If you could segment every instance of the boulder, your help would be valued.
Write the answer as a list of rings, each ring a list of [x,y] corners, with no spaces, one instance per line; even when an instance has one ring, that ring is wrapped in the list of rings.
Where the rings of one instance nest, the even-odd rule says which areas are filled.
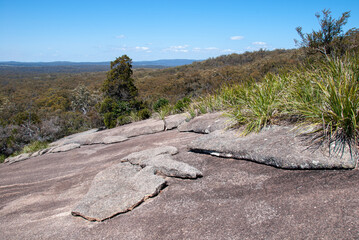
[[[347,149],[343,155],[333,154],[329,154],[329,149],[323,146],[316,148],[307,148],[311,143],[302,136],[298,135],[298,131],[293,131],[294,127],[285,127],[275,126],[270,128],[264,129],[258,134],[254,133],[241,138],[240,133],[233,131],[216,131],[210,134],[202,136],[190,143],[188,147],[191,151],[206,153],[216,156],[248,160],[273,166],[286,169],[353,169],[356,165],[356,159],[352,157]]]
[[[91,221],[102,221],[118,214],[126,212],[131,210],[148,198],[157,195],[161,189],[165,188],[166,182],[163,178],[154,174],[154,169],[150,167],[143,168],[129,163],[121,163],[110,167],[102,171],[96,175],[92,183],[88,192],[72,211],[72,215],[76,216],[80,216]]]
[[[218,130],[223,130],[228,128],[235,124],[234,123],[232,119],[228,117],[225,117],[223,112],[218,112],[214,113],[211,113],[203,115],[196,117],[193,119],[178,126],[178,130],[182,132],[209,133]]]
[[[190,118],[190,115],[188,113],[184,113],[182,114],[170,115],[164,119],[165,124],[165,128],[166,130],[170,130],[176,128],[181,124],[185,122],[186,120]]]

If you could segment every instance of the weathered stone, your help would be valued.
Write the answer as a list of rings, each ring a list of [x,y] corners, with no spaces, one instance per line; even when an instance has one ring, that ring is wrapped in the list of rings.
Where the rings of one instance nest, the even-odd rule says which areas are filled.
[[[196,117],[188,122],[184,122],[184,123],[178,126],[178,130],[182,132],[188,132],[205,133],[209,133],[218,130],[223,130],[228,128],[232,126],[234,123],[232,119],[228,117],[225,117],[222,112],[219,112],[215,113],[211,113],[203,115]]]
[[[169,116],[164,119],[165,124],[165,128],[166,130],[170,130],[178,127],[178,126],[186,121],[186,119],[189,119],[190,117],[191,116],[187,113],[183,113],[185,114],[178,114]]]
[[[123,158],[121,161],[129,161],[133,164],[137,164],[138,165],[142,162],[149,158],[164,154],[169,155],[174,155],[178,153],[178,152],[177,148],[170,146],[162,146],[164,147],[152,148],[138,152],[131,153],[131,154]]]
[[[64,152],[69,151],[73,149],[79,148],[81,145],[77,143],[72,143],[64,145],[57,147],[56,147],[50,150],[49,152],[54,153],[60,152]]]
[[[101,132],[107,135],[120,135],[126,137],[133,137],[143,135],[152,134],[164,131],[165,128],[163,120],[150,119],[146,119],[148,120],[145,120],[124,125],[111,129],[106,130]]]
[[[172,158],[170,154],[166,154],[164,155],[158,155],[145,160],[141,162],[139,162],[139,165],[143,167],[147,166],[151,166],[155,169],[156,173],[160,173],[166,176],[172,177],[185,178],[189,178],[194,179],[203,176],[202,172],[186,163],[177,161]]]
[[[169,146],[165,146],[163,147],[155,148],[133,153],[122,159],[121,161],[127,161],[134,165],[138,165],[142,167],[150,166],[154,168],[156,172],[170,177],[187,178],[195,178],[203,176],[201,172],[197,169],[191,166],[186,163],[174,160],[171,156],[177,154],[178,152],[177,148]]]
[[[105,137],[103,140],[104,145],[105,144],[109,144],[121,142],[128,140],[128,138],[123,136],[107,136],[109,137]]]
[[[4,160],[4,163],[12,164],[13,163],[29,159],[31,157],[31,153],[24,153],[13,157],[9,157]]]
[[[72,214],[76,216],[81,216],[91,221],[102,221],[112,217],[120,213],[123,213],[131,210],[148,198],[157,195],[161,189],[165,187],[166,181],[161,177],[154,175],[154,168],[148,167],[141,169],[141,167],[132,165],[128,163],[120,163],[104,170],[96,175],[88,192],[72,211]]]
[[[67,136],[56,141],[50,144],[50,147],[54,147],[68,144],[73,143],[79,143],[81,144],[82,139],[86,139],[89,135],[90,136],[94,133],[98,132],[99,129],[90,129],[90,130],[83,132],[78,133]]]
[[[296,132],[292,131],[293,127],[281,127],[277,126],[262,130],[258,135],[254,133],[242,138],[239,133],[234,131],[217,131],[210,134],[202,136],[190,143],[189,147],[192,151],[208,153],[215,156],[226,157],[249,160],[281,168],[290,169],[350,169],[355,168],[356,163],[356,159],[351,157],[347,150],[341,157],[335,154],[329,155],[329,150],[324,147],[316,149],[308,148],[309,142],[298,136]]]
[[[53,149],[51,148],[47,148],[45,149],[39,150],[39,155],[42,155],[46,153],[51,151]]]

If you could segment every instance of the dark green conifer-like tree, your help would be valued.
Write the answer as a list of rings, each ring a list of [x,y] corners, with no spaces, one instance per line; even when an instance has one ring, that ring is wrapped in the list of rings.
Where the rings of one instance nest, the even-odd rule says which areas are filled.
[[[132,78],[133,71],[132,70],[132,59],[126,55],[117,58],[115,61],[111,62],[111,70],[107,74],[107,78],[103,85],[103,90],[105,97],[111,98],[117,101],[130,101],[136,98],[138,94],[138,90],[134,84],[134,80]]]
[[[126,55],[117,58],[115,61],[111,62],[111,70],[107,74],[107,78],[104,82],[102,88],[104,95],[104,99],[100,107],[100,112],[103,117],[105,126],[109,128],[115,127],[116,125],[120,125],[125,124],[129,122],[129,115],[131,111],[135,111],[139,110],[137,106],[140,102],[136,99],[138,94],[138,90],[134,84],[134,81],[132,77],[133,72],[132,69],[132,60]]]

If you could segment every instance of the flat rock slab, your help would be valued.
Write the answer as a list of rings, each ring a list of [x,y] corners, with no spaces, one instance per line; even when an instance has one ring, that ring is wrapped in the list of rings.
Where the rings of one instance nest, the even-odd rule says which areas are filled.
[[[99,131],[99,129],[90,129],[90,130],[83,132],[70,135],[56,141],[50,144],[51,147],[54,147],[63,145],[73,143],[81,143],[82,139],[87,139],[90,135]]]
[[[10,164],[21,161],[29,159],[31,156],[31,154],[29,153],[24,153],[13,157],[9,157],[4,160],[4,163]]]
[[[164,147],[155,148],[133,153],[125,157],[120,161],[124,162],[127,161],[134,165],[138,165],[142,167],[152,167],[156,172],[169,177],[188,178],[194,179],[203,176],[202,172],[186,163],[174,160],[171,156],[178,153],[177,148],[170,146],[162,146]]]
[[[132,138],[127,141],[109,145],[90,145],[68,152],[44,155],[14,164],[0,164],[0,239],[13,240],[23,239],[30,240],[49,239],[53,240],[74,239],[142,239],[150,240],[167,239],[209,240],[240,239],[252,240],[265,239],[271,240],[280,239],[359,239],[359,174],[358,170],[319,171],[315,170],[295,171],[276,168],[248,161],[240,161],[229,158],[224,160],[207,154],[200,154],[186,151],[187,144],[199,137],[196,133],[173,130]],[[166,145],[177,147],[180,152],[172,157],[177,160],[185,162],[203,171],[204,176],[194,181],[175,178],[167,178],[168,187],[155,198],[144,202],[136,209],[103,222],[90,222],[78,217],[73,217],[71,213],[88,191],[95,176],[100,172],[117,163],[118,159],[138,151]]]
[[[55,147],[48,151],[48,152],[55,153],[60,152],[64,152],[72,150],[78,148],[80,148],[81,144],[75,143],[71,143],[69,144],[63,145],[56,147]]]
[[[176,147],[170,146],[161,146],[163,147],[152,148],[137,152],[134,152],[125,157],[120,160],[123,162],[128,161],[132,163],[133,164],[140,165],[140,163],[145,161],[149,158],[154,157],[160,155],[174,155],[178,153],[178,149]]]
[[[215,112],[217,113],[211,113],[203,115],[196,117],[193,119],[178,126],[178,130],[182,132],[189,132],[204,133],[208,133],[213,132],[217,130],[223,130],[228,128],[232,126],[234,123],[232,119],[223,115],[225,113],[219,112]]]
[[[55,147],[71,144],[89,145],[96,144],[109,144],[116,143],[128,140],[128,138],[124,136],[118,135],[112,134],[114,135],[110,135],[109,132],[99,131],[97,132],[89,132],[86,134],[80,134],[70,138],[65,138],[56,142],[51,144],[51,146],[57,146]]]
[[[72,214],[76,216],[80,216],[91,221],[102,221],[118,214],[126,212],[131,210],[148,198],[157,195],[161,189],[165,187],[166,181],[162,178],[154,174],[154,169],[149,167],[143,168],[127,163],[120,163],[104,170],[96,175],[88,192],[72,211]]]
[[[312,149],[308,149],[309,142],[298,136],[292,127],[282,127],[276,126],[271,128],[264,130],[257,134],[251,134],[245,137],[240,137],[240,133],[233,131],[217,131],[199,138],[191,142],[188,147],[193,151],[208,153],[215,156],[226,157],[248,160],[273,166],[286,169],[353,169],[356,165],[356,159],[351,157],[347,151],[344,152],[343,156],[329,155],[329,150],[325,148]]]
[[[170,130],[176,128],[183,123],[188,119],[190,118],[190,115],[188,113],[184,113],[182,114],[170,115],[164,119],[165,124],[165,128],[166,130]]]
[[[195,179],[203,176],[202,172],[186,163],[174,160],[171,156],[172,155],[157,155],[159,156],[152,157],[140,163],[141,166],[149,166],[153,167],[154,170],[155,168],[156,173],[159,173],[169,177],[175,177],[182,178]]]
[[[149,119],[141,121],[132,123],[109,129],[100,132],[103,134],[107,136],[123,136],[128,138],[137,136],[144,135],[152,134],[164,131],[165,127],[164,122],[163,120]]]

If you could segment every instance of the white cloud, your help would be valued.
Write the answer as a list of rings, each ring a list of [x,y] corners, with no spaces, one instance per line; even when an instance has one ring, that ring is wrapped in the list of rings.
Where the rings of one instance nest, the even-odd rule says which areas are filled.
[[[218,48],[214,47],[209,47],[205,48],[205,50],[220,50]]]
[[[235,50],[229,49],[226,49],[222,50],[222,52],[235,52]]]
[[[138,46],[134,48],[137,50],[140,50],[145,51],[150,49],[147,47],[142,47]]]
[[[128,51],[128,48],[122,47],[112,47],[111,49],[114,51]]]
[[[262,46],[267,45],[267,43],[265,42],[254,42],[252,43],[253,45]]]
[[[179,52],[184,52],[186,53],[190,50],[186,49],[190,46],[188,45],[180,45],[178,46],[172,46],[166,49],[164,49],[164,51],[168,51]]]
[[[118,39],[122,39],[125,38],[125,35],[122,34],[115,37]]]
[[[232,40],[241,40],[245,38],[242,36],[233,36],[229,38]]]

